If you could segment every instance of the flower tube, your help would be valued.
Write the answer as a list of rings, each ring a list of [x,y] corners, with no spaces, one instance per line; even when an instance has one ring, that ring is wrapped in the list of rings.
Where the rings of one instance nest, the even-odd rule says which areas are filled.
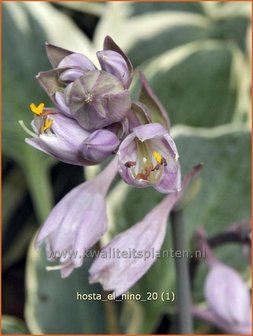
[[[83,260],[85,251],[92,247],[101,237],[105,233],[107,220],[106,211],[105,197],[110,186],[117,172],[117,162],[115,158],[101,173],[91,180],[85,182],[71,190],[52,210],[39,232],[36,238],[35,243],[36,248],[39,248],[45,241],[47,250],[47,257],[50,262],[58,258],[61,264],[57,266],[48,267],[48,270],[60,269],[62,278],[67,277],[74,269],[79,267],[83,264]]]

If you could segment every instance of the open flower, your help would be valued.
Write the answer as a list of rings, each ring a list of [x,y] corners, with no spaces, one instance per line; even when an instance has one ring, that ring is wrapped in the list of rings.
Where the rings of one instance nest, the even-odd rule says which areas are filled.
[[[83,262],[84,252],[95,244],[105,232],[107,220],[105,198],[107,192],[117,172],[117,163],[115,158],[101,173],[91,180],[83,183],[72,190],[55,206],[40,230],[35,241],[36,248],[39,248],[43,242],[46,242],[48,260],[52,261],[59,258],[60,266],[53,266],[48,268],[49,270],[60,269],[62,278],[66,277],[76,268],[80,267]]]
[[[98,70],[90,60],[82,54],[76,53],[48,44],[46,46],[48,57],[54,69],[44,72],[40,72],[37,77],[39,83],[51,98],[58,108],[66,115],[75,119],[84,128],[90,131],[105,127],[113,123],[122,121],[125,117],[131,106],[131,101],[129,91],[127,90],[131,82],[133,69],[131,64],[127,57],[113,41],[110,37],[106,37],[104,43],[104,49],[97,54],[102,70]]]
[[[164,193],[179,191],[181,187],[181,171],[178,159],[179,158],[176,146],[173,140],[166,129],[161,125],[157,123],[152,123],[135,127],[131,133],[122,142],[117,153],[119,158],[119,172],[124,181],[129,184],[138,187],[143,187],[152,186],[157,190]]]
[[[100,282],[105,290],[110,291],[114,291],[117,296],[121,295],[131,287],[145,274],[155,261],[156,253],[160,250],[164,240],[166,232],[168,216],[170,212],[177,204],[182,197],[184,192],[192,178],[202,169],[202,165],[197,165],[190,173],[186,175],[182,183],[182,190],[168,195],[139,222],[127,230],[117,235],[101,250],[101,254],[94,262],[89,270],[90,278],[90,283]],[[122,258],[117,255],[110,258],[104,258],[103,255],[111,254],[112,250],[122,252],[130,251],[127,257]],[[133,253],[136,250],[136,254]],[[149,258],[146,257],[149,254]]]
[[[108,130],[101,129],[91,133],[85,130],[74,120],[65,116],[55,109],[43,109],[39,114],[38,112],[31,124],[34,132],[28,131],[21,121],[23,127],[31,137],[26,139],[26,142],[30,145],[50,155],[59,160],[70,164],[81,165],[93,165],[98,163],[113,154],[119,145],[119,140],[115,134]]]
[[[193,314],[197,317],[214,325],[224,330],[225,332],[235,334],[251,334],[251,328],[252,322],[251,317],[252,311],[250,293],[246,284],[239,273],[232,268],[224,264],[216,258],[205,239],[203,230],[198,230],[198,236],[201,247],[206,251],[207,258],[206,260],[210,268],[205,281],[204,292],[208,305],[208,309],[203,309],[196,306],[193,309]]]

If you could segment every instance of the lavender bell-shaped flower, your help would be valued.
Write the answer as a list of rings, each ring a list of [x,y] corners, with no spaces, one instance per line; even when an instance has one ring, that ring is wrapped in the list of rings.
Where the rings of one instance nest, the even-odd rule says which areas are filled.
[[[215,257],[206,240],[204,235],[204,231],[201,228],[198,232],[198,236],[202,250],[206,250],[207,260],[210,270],[205,281],[204,292],[208,305],[208,309],[202,309],[197,307],[193,307],[193,314],[197,317],[217,326],[225,331],[225,332],[235,334],[251,334],[252,322],[252,309],[249,289],[239,273],[232,268],[224,264]]]
[[[132,133],[127,136],[122,142],[117,153],[119,158],[119,172],[122,178],[127,183],[139,187],[153,186],[157,190],[163,193],[167,193],[181,190],[181,171],[178,159],[179,157],[176,146],[173,140],[166,129],[161,125],[157,123],[151,123],[133,128]]]
[[[27,133],[33,137],[27,138],[26,142],[30,145],[50,155],[59,160],[70,164],[81,165],[93,165],[101,162],[106,158],[113,154],[119,145],[119,140],[115,134],[108,130],[99,130],[92,133],[85,130],[74,120],[65,116],[55,109],[45,109],[36,114],[35,118],[31,124],[34,132],[29,131],[24,125],[22,121],[20,123]]]
[[[67,277],[74,269],[82,266],[85,251],[93,246],[101,237],[105,233],[107,220],[105,198],[107,192],[117,172],[117,163],[115,158],[101,173],[91,180],[83,183],[70,191],[54,208],[43,225],[38,234],[35,242],[36,248],[39,248],[44,241],[46,244],[48,261],[52,261],[59,258],[60,264],[59,266],[48,267],[48,270],[53,270],[60,269],[62,278]]]
[[[190,173],[186,175],[182,183],[182,190],[168,195],[139,222],[127,230],[117,235],[101,250],[101,254],[94,262],[89,271],[90,277],[90,283],[100,282],[105,290],[110,291],[114,291],[117,296],[121,295],[131,287],[145,274],[155,261],[157,252],[160,250],[164,240],[166,232],[168,216],[170,212],[180,201],[192,178],[202,170],[202,165],[197,165]],[[122,253],[129,252],[128,256],[121,259],[119,254],[109,258],[105,258],[113,250]]]
[[[98,53],[98,57],[101,64],[102,70],[98,70],[94,65],[86,56],[76,53],[48,44],[46,45],[48,57],[54,69],[49,71],[38,73],[37,80],[56,105],[64,114],[77,120],[80,125],[89,131],[105,127],[113,123],[122,121],[130,109],[131,105],[130,93],[126,88],[130,86],[132,75],[132,66],[127,57],[115,43],[109,37],[105,37],[105,50]],[[111,48],[109,51],[108,46]]]

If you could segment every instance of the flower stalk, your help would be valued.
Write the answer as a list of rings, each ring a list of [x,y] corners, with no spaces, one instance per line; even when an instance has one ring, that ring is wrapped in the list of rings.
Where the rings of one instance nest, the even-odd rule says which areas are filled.
[[[177,286],[176,293],[178,305],[179,328],[178,332],[182,334],[193,334],[193,325],[191,311],[191,297],[190,282],[188,266],[188,262],[186,258],[182,257],[181,258],[175,258],[176,276],[177,281],[176,284]],[[186,246],[185,231],[183,219],[183,210],[175,210],[171,212],[171,221],[173,246],[174,250],[178,250],[181,251],[186,250]]]

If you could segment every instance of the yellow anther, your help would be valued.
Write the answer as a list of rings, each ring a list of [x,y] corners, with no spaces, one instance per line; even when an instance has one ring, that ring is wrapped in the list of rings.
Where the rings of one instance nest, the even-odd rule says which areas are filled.
[[[51,119],[46,119],[43,125],[43,130],[44,132],[51,127],[51,126],[53,122],[53,120]]]
[[[157,151],[153,151],[153,155],[156,160],[158,164],[162,164],[162,157]]]
[[[43,112],[44,107],[44,103],[40,103],[37,107],[33,102],[31,105],[30,103],[30,108],[33,113],[39,116],[41,116]]]

